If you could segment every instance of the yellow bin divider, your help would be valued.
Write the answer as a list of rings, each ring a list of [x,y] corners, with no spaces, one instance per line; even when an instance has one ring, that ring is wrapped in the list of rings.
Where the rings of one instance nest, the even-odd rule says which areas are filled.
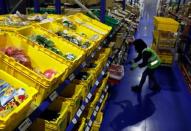
[[[61,96],[65,98],[65,100],[70,102],[70,107],[69,111],[70,113],[70,119],[71,121],[74,116],[76,112],[80,106],[83,98],[83,87],[82,85],[72,84],[74,83],[71,84],[64,88],[63,92],[62,90],[60,97]]]
[[[98,112],[97,117],[92,126],[91,131],[100,131],[101,124],[103,120],[103,113],[102,112]]]
[[[70,122],[69,115],[69,103],[65,101],[63,97],[58,97],[58,98],[54,100],[54,101],[48,108],[49,112],[50,111],[58,112],[58,117],[52,120],[48,120],[43,118],[38,118],[33,124],[30,129],[36,131],[62,131],[66,130],[67,127],[69,122]]]
[[[78,131],[84,131],[85,130],[86,122],[86,118],[83,117],[80,124]]]
[[[33,26],[28,26],[18,30],[18,33],[22,35],[26,38],[29,39],[28,37],[34,35],[40,35],[44,36],[49,39],[55,44],[56,48],[60,50],[61,52],[65,54],[70,53],[74,54],[76,57],[77,58],[73,61],[68,60],[63,57],[44,47],[35,42],[33,42],[35,46],[45,53],[57,60],[66,64],[71,67],[70,74],[83,60],[84,62],[85,56],[85,52],[68,43],[62,39],[48,32],[44,29]]]
[[[177,32],[177,31],[179,27],[179,22],[178,22],[171,18],[163,17],[154,17],[154,23],[156,30],[167,31],[173,32]]]
[[[102,23],[92,19],[92,20],[85,19],[88,17],[85,18],[81,13],[77,13],[77,14],[69,16],[69,17],[79,24],[82,25],[87,28],[93,30],[93,31],[102,35],[105,37],[108,35],[112,28],[108,26],[107,30],[106,28],[104,29],[105,26],[102,26],[105,24],[102,24]]]
[[[3,117],[4,116],[0,116],[0,130],[4,130],[9,131],[13,130],[26,116],[31,104],[33,100],[35,95],[37,94],[37,90],[35,88],[31,87],[30,87],[24,83],[20,81],[14,77],[7,73],[2,70],[0,70],[0,79],[1,79],[7,82],[12,86],[15,88],[24,88],[28,96],[29,97],[25,100],[17,107],[7,115]]]
[[[30,44],[26,44],[30,42],[19,35],[15,33],[0,33],[0,41],[4,41],[0,43],[1,50],[2,50],[8,47],[12,47],[16,48],[21,49],[28,55],[31,61],[32,67],[33,67],[43,72],[48,69],[54,69],[57,73],[53,78],[49,79],[48,79],[43,75],[36,73],[34,70],[30,69],[19,63],[13,58],[8,56],[2,52],[0,52],[0,69],[4,70],[18,79],[33,87],[35,87],[39,92],[35,98],[36,102],[35,102],[37,105],[41,103],[49,94],[52,90],[58,86],[58,84],[62,82],[68,75],[68,66],[56,60],[42,52],[41,52],[36,48],[35,48]]]
[[[60,36],[58,36],[72,44],[78,48],[85,51],[86,53],[87,51],[87,55],[88,57],[90,53],[91,54],[94,49],[95,49],[96,45],[94,42],[92,42],[76,33],[72,30],[69,30],[61,24],[55,21],[55,22],[40,23],[39,25],[46,30],[51,33],[55,34],[57,37],[58,35],[54,33],[56,33],[60,31],[62,31],[63,33],[63,31],[67,32],[68,35],[73,36],[79,39],[84,43],[85,42],[89,42],[90,44],[91,45],[87,48],[83,48],[79,46],[74,43],[71,42]]]
[[[69,21],[75,25],[76,27],[76,29],[67,28],[69,29],[67,30],[72,30],[76,32],[78,34],[82,36],[91,41],[95,42],[97,47],[96,48],[98,47],[101,41],[105,39],[103,35],[100,35],[100,34],[93,31],[75,22],[75,21],[68,17],[63,17],[62,19],[58,19],[57,22],[62,23],[63,20],[65,20]]]

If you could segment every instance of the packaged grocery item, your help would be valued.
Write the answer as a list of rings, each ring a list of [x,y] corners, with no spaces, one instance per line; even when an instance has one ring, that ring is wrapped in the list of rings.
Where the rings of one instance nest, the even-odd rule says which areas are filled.
[[[5,81],[4,80],[0,80],[0,117],[4,117],[13,110],[20,105],[23,101],[27,99],[27,95],[25,89],[21,88],[15,89],[17,88],[15,88]]]

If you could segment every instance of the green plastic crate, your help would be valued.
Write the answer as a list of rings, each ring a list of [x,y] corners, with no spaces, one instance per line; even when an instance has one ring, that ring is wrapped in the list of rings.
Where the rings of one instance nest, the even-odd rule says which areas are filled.
[[[113,18],[107,15],[105,15],[105,24],[106,24],[113,27],[114,28],[118,26],[120,22],[120,21]],[[98,17],[100,17],[100,10],[90,10]],[[91,17],[88,13],[87,15]]]

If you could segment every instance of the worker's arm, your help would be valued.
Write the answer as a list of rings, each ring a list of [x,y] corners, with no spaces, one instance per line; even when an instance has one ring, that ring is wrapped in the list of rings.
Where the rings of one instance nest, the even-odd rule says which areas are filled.
[[[142,53],[139,53],[137,57],[133,60],[135,63],[141,60],[142,56]]]
[[[149,52],[145,51],[142,55],[142,60],[143,58],[142,64],[141,62],[138,66],[141,68],[147,66],[149,58],[153,55]]]

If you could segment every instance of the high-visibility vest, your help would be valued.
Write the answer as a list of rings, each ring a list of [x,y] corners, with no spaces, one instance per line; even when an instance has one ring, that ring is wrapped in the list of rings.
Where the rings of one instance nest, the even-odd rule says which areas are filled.
[[[152,54],[148,61],[147,67],[151,69],[154,69],[158,67],[159,65],[160,67],[161,61],[156,52],[150,48],[145,48],[147,49],[144,49],[142,53],[144,53],[146,51],[151,53]]]

